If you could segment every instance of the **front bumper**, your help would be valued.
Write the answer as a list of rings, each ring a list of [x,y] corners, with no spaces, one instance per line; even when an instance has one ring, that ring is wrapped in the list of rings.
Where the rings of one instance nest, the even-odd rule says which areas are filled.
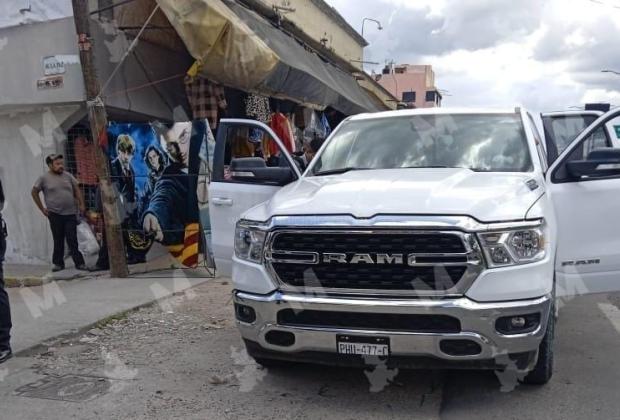
[[[236,321],[243,338],[254,356],[262,357],[336,364],[349,364],[350,358],[337,353],[336,335],[347,335],[372,338],[381,337],[389,338],[391,354],[389,359],[428,359],[443,363],[451,367],[492,368],[509,365],[514,361],[518,369],[529,370],[535,365],[538,346],[544,336],[552,302],[549,296],[527,300],[491,303],[477,303],[465,297],[450,300],[424,299],[353,298],[326,296],[321,297],[277,292],[267,295],[258,295],[237,291],[233,293],[235,304],[253,307],[257,319],[251,323]],[[317,326],[294,326],[278,324],[278,312],[284,309],[341,312],[348,314],[403,314],[446,315],[459,319],[461,326],[460,333],[434,333],[391,330]],[[540,324],[534,331],[516,335],[503,335],[496,330],[496,320],[501,317],[522,315],[540,313]],[[441,344],[447,340],[464,340],[477,343],[481,349],[476,355],[451,355],[443,351]],[[278,345],[269,342],[265,337],[271,330],[294,334],[294,344]]]

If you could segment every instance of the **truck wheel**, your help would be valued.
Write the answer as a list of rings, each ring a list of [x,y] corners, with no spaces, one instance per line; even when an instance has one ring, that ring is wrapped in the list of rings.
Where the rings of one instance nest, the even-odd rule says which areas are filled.
[[[545,384],[551,379],[553,371],[553,348],[555,324],[555,310],[552,306],[550,313],[546,333],[539,347],[538,355],[538,359],[534,369],[529,372],[522,381],[524,384],[539,385]]]

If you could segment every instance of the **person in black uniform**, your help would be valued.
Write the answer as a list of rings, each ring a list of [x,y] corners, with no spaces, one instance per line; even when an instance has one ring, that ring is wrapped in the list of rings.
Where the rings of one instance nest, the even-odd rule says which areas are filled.
[[[2,211],[4,207],[5,198],[1,179],[0,181],[0,363],[2,363],[9,359],[12,355],[10,344],[10,331],[12,326],[9,302],[7,293],[4,286],[3,264],[5,255],[6,247],[7,228],[2,216]]]

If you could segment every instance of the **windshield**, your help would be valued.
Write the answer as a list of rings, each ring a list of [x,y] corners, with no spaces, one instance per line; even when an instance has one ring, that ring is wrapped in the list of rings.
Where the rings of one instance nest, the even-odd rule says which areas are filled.
[[[318,175],[342,172],[349,170],[412,168],[432,167],[467,168],[477,171],[524,172],[532,170],[532,163],[520,116],[516,114],[457,114],[455,115],[422,115],[351,121],[345,123],[329,142],[311,170],[310,175]]]

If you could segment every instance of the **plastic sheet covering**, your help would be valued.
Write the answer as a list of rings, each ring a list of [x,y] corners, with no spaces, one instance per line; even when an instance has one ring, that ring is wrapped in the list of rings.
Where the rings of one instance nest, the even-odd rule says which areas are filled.
[[[221,0],[156,0],[161,8],[185,44],[191,55],[202,63],[201,73],[211,79],[225,85],[248,91],[253,90],[274,70],[278,63],[278,57],[247,25],[243,24]]]
[[[290,100],[317,108],[332,107],[346,114],[383,110],[358,84],[351,75],[324,61],[317,55],[308,51],[292,37],[288,35],[254,12],[234,2],[227,0],[156,0],[183,40],[190,54],[202,63],[201,74],[222,84],[247,91]]]

